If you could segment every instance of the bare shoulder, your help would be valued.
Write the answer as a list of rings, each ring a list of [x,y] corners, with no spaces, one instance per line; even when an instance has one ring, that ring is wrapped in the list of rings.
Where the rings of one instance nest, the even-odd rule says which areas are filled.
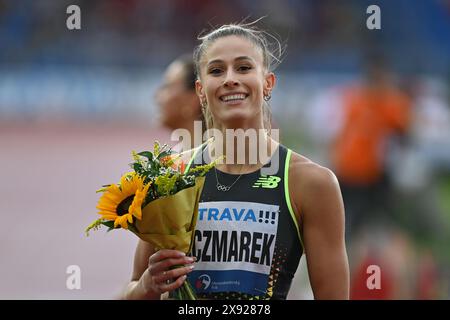
[[[292,199],[297,210],[298,216],[305,215],[323,205],[328,204],[336,206],[340,206],[341,198],[340,190],[338,181],[335,175],[330,169],[320,165],[305,157],[293,151],[290,163],[289,172],[289,187]]]
[[[330,169],[320,165],[305,157],[297,153],[292,152],[289,171],[290,172],[290,176],[303,191],[306,191],[305,188],[312,191],[314,190],[318,191],[323,189],[332,188],[338,185],[338,181],[334,173]]]

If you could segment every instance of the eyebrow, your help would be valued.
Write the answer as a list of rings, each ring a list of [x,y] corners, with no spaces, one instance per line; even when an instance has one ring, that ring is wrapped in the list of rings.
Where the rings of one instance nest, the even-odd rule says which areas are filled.
[[[251,57],[245,56],[240,56],[234,59],[234,61],[248,60],[252,62],[254,61]],[[222,63],[223,61],[224,60],[216,59],[211,61],[208,64],[208,66],[215,63]]]

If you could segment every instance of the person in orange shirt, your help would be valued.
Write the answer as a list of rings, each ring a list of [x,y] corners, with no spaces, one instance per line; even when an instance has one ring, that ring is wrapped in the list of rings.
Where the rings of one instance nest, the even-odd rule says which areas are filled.
[[[390,75],[383,60],[379,57],[370,59],[366,72],[367,80],[363,85],[350,87],[344,94],[344,119],[342,127],[333,144],[332,158],[336,174],[341,184],[347,214],[348,232],[354,234],[364,223],[370,223],[371,218],[379,219],[381,214],[389,214],[387,207],[388,203],[388,178],[386,170],[386,164],[389,140],[397,135],[402,135],[407,132],[410,120],[410,102],[406,95],[394,86],[390,80]]]

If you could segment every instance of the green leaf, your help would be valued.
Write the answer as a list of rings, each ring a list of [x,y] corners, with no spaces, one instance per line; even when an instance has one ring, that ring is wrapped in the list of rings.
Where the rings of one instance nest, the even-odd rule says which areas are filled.
[[[128,226],[129,230],[133,232],[134,233],[138,233],[138,231],[133,224],[129,224]]]
[[[159,160],[167,156],[169,156],[173,153],[172,152],[171,150],[166,150],[168,151],[163,151],[160,153],[159,154],[157,158]]]
[[[153,158],[153,154],[149,151],[144,151],[137,154],[144,157],[145,157],[149,160],[152,160]]]
[[[102,221],[101,224],[109,228],[115,229],[114,228],[114,221]]]
[[[139,163],[133,163],[132,166],[134,171],[138,173],[142,170],[142,165]]]

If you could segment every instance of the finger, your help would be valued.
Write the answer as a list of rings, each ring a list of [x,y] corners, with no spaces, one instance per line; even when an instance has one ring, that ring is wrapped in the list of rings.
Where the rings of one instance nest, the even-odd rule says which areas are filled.
[[[189,266],[177,268],[172,270],[167,271],[163,271],[163,272],[159,274],[154,276],[154,281],[157,283],[164,283],[171,279],[178,278],[189,273],[194,270],[194,265],[189,265]]]
[[[169,284],[162,284],[159,286],[162,293],[169,291],[172,291],[182,286],[187,277],[187,275],[183,275],[178,278],[173,282]]]
[[[195,258],[191,257],[185,257],[181,258],[170,258],[154,263],[149,266],[149,270],[150,274],[155,275],[164,271],[168,271],[171,268],[178,265],[186,265],[191,264],[195,262]]]
[[[158,251],[149,257],[149,263],[154,263],[164,259],[171,258],[181,258],[186,256],[186,254],[184,252],[176,250],[164,249]]]

